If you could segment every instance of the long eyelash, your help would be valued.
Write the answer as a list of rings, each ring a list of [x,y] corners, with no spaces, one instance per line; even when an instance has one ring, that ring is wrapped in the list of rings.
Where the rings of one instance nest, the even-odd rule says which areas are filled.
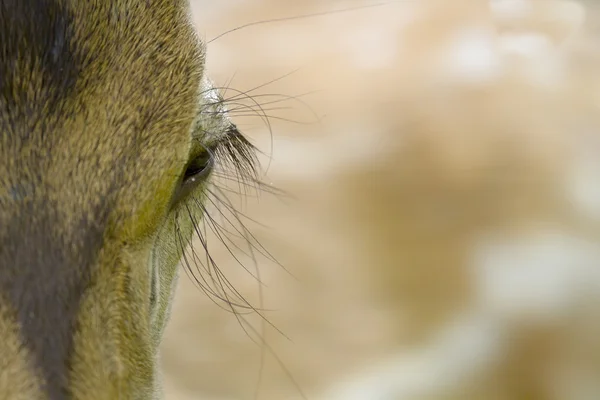
[[[233,167],[233,174],[248,182],[254,182],[258,181],[258,165],[257,150],[255,146],[246,139],[238,129],[233,126],[225,134],[230,138],[220,143],[217,147],[214,153],[216,164],[227,173],[227,167]]]
[[[272,355],[293,384],[303,399],[307,399],[301,388],[283,362],[272,347],[268,344],[264,336],[265,325],[268,325],[285,338],[291,340],[288,336],[265,317],[263,313],[267,311],[274,311],[253,306],[234,286],[226,277],[210,253],[207,234],[207,226],[239,264],[259,282],[259,302],[263,304],[262,284],[256,256],[256,252],[280,265],[275,259],[260,243],[251,233],[242,221],[241,213],[237,211],[229,199],[223,195],[220,188],[215,184],[215,191],[207,189],[206,196],[224,221],[220,222],[211,215],[209,208],[198,201],[194,204],[203,210],[203,217],[201,222],[197,221],[192,211],[186,206],[186,211],[191,219],[197,236],[200,241],[207,261],[202,261],[194,246],[187,246],[184,252],[183,260],[186,272],[191,279],[211,300],[215,304],[222,309],[233,314],[242,329],[252,342],[261,347],[260,373],[259,382],[261,378],[265,360],[265,351]],[[252,274],[237,256],[231,246],[241,250],[231,237],[232,232],[223,226],[226,223],[233,227],[237,237],[242,238],[246,242],[248,249],[244,254],[250,257],[256,269],[256,275]],[[261,326],[260,331],[251,324],[244,316],[253,314],[259,315]],[[176,228],[176,235],[181,246],[185,245],[180,232]],[[220,203],[233,217],[233,222],[218,205]],[[199,274],[195,273],[193,265],[198,269]]]
[[[267,128],[270,134],[270,152],[273,152],[273,129],[271,123],[272,119],[293,123],[307,125],[309,124],[320,123],[321,119],[313,109],[301,98],[319,92],[317,91],[312,91],[299,95],[294,96],[279,94],[251,94],[261,88],[265,87],[289,76],[299,70],[295,70],[279,77],[260,85],[246,91],[234,89],[229,86],[221,87],[215,87],[214,90],[220,90],[224,93],[230,91],[236,93],[230,97],[222,97],[214,103],[207,106],[207,112],[216,115],[226,113],[230,116],[235,117],[256,117],[260,118]],[[313,121],[297,121],[268,114],[266,112],[271,110],[264,107],[266,105],[277,104],[286,101],[293,101],[298,103],[308,111],[314,119]],[[269,156],[269,162],[264,173],[268,173],[271,164],[271,160]],[[259,97],[269,99],[268,101],[258,102]],[[266,155],[253,147],[253,154],[260,153]],[[253,105],[244,104],[242,100],[249,100]],[[228,110],[231,104],[235,105],[236,109]],[[240,113],[240,110],[244,110],[244,114]],[[228,107],[222,107],[225,103]],[[250,114],[246,114],[249,110]],[[270,100],[273,98],[277,100]]]
[[[256,398],[258,395],[267,351],[275,359],[302,398],[307,399],[301,388],[283,362],[265,340],[266,326],[270,327],[285,338],[291,340],[287,335],[266,318],[264,312],[273,311],[264,308],[263,284],[257,258],[261,257],[280,267],[290,275],[294,277],[260,242],[245,225],[249,222],[260,224],[240,211],[227,194],[234,194],[246,201],[253,191],[257,197],[262,193],[272,194],[283,200],[287,196],[285,192],[260,180],[258,155],[260,152],[232,123],[225,134],[228,139],[220,141],[213,150],[215,168],[211,180],[199,198],[193,198],[182,210],[191,219],[195,235],[203,249],[204,257],[198,255],[198,247],[186,246],[176,224],[175,237],[182,249],[184,270],[193,283],[209,297],[212,302],[222,309],[233,314],[245,334],[261,349],[259,374],[255,394]],[[209,247],[209,234],[224,247],[229,256],[251,276],[257,281],[260,308],[252,305],[225,275],[211,254]],[[252,112],[261,118],[272,134],[269,119],[274,117],[266,114],[274,109],[264,109],[257,100],[248,94],[256,88],[246,93],[228,88],[224,88],[234,93],[230,99],[219,97],[212,103],[206,104],[202,112],[211,117],[226,117],[225,113],[231,114]],[[286,100],[295,99],[291,96],[270,95],[268,104],[276,104]],[[253,314],[260,318],[259,330],[245,318]],[[243,262],[242,257],[249,259],[253,265],[253,271]],[[235,110],[227,112],[225,106],[234,105]],[[202,219],[198,218],[194,210],[201,210]],[[253,106],[242,103],[241,100],[251,100]],[[204,132],[209,136],[216,136],[208,132]]]

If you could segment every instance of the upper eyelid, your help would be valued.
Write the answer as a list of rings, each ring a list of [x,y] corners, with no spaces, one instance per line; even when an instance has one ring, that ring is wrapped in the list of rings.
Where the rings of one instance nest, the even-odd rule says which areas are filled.
[[[206,146],[210,147],[218,144],[222,139],[227,140],[227,133],[233,124],[230,120],[227,111],[224,100],[218,90],[208,78],[204,77],[200,88],[198,113],[192,131],[192,138],[200,141]]]

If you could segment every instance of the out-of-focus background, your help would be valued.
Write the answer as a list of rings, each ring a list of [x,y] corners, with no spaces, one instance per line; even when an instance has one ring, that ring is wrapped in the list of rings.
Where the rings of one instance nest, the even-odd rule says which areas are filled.
[[[257,198],[256,191],[230,178],[219,183],[228,198],[210,212],[221,228],[219,236],[206,226],[210,256],[218,268],[207,268],[202,242],[196,241],[198,288],[184,272],[161,354],[168,400],[287,400],[306,398],[320,400],[600,400],[600,49],[598,37],[600,6],[595,1],[537,0],[303,0],[192,0],[194,20],[207,45],[207,74],[223,91],[233,119],[262,152],[263,181],[286,192],[273,195],[268,185]],[[237,218],[252,232],[249,237]]]

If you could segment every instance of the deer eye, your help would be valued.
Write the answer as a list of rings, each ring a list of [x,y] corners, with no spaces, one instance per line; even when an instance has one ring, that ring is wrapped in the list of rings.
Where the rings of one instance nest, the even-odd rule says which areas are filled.
[[[186,197],[192,192],[201,184],[206,180],[212,170],[214,163],[214,159],[210,152],[204,149],[200,154],[192,158],[187,165],[174,196],[173,205]]]

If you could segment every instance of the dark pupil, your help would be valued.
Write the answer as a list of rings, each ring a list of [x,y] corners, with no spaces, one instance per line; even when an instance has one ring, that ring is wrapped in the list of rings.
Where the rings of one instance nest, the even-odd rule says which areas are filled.
[[[197,175],[201,173],[209,166],[210,162],[210,154],[203,154],[193,160],[188,166],[186,170],[184,175],[184,179],[192,177]]]

